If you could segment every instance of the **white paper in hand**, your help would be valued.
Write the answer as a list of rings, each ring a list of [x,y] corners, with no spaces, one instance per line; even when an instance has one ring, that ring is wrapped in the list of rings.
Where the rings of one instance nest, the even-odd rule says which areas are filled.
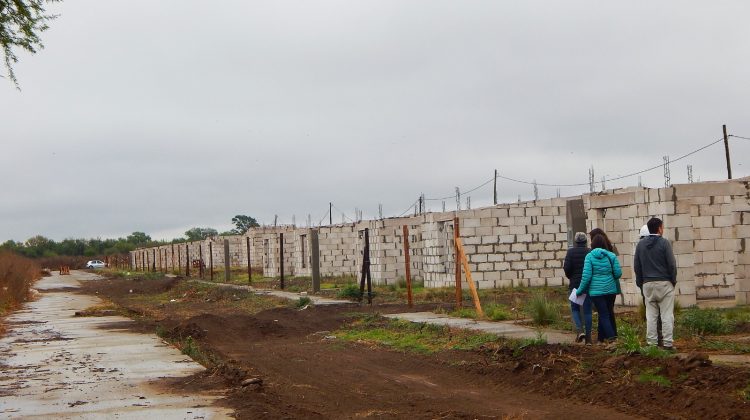
[[[587,296],[586,294],[583,294],[579,296],[576,295],[577,289],[573,288],[569,298],[570,301],[579,305],[583,305],[584,302]]]

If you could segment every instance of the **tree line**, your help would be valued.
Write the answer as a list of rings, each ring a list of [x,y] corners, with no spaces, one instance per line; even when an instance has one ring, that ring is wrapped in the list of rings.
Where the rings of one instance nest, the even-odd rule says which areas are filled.
[[[60,256],[87,256],[91,257],[109,255],[123,254],[140,247],[147,247],[201,240],[220,235],[240,235],[246,233],[249,228],[260,226],[254,217],[238,215],[231,219],[236,228],[220,233],[215,229],[208,227],[195,227],[186,231],[184,237],[177,238],[170,240],[153,240],[150,235],[143,232],[134,232],[124,238],[110,239],[93,238],[95,239],[68,238],[59,242],[41,235],[37,235],[22,242],[8,240],[0,245],[0,251],[8,250],[30,258],[46,258]]]

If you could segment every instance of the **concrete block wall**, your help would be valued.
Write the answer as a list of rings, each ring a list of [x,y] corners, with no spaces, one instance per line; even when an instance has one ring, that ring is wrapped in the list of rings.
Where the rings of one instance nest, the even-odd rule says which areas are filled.
[[[750,243],[750,179],[684,184],[654,189],[633,187],[571,197],[530,201],[456,212],[428,213],[412,216],[319,227],[320,272],[324,276],[360,276],[365,229],[369,229],[372,280],[376,284],[392,284],[405,276],[402,225],[409,227],[412,278],[425,281],[425,287],[449,287],[454,285],[454,216],[460,219],[460,235],[476,285],[481,288],[557,286],[567,284],[561,267],[568,245],[567,200],[582,200],[588,230],[598,227],[604,229],[615,246],[623,271],[621,304],[635,305],[640,302],[640,293],[634,282],[633,257],[640,227],[652,216],[660,217],[666,222],[665,237],[671,241],[678,265],[678,283],[677,298],[684,306],[692,305],[699,299],[736,297],[738,302],[750,302]],[[232,265],[247,265],[246,236],[251,242],[251,263],[262,266],[266,276],[279,276],[279,233],[284,233],[285,275],[310,275],[310,229],[291,226],[253,228],[243,237],[230,237]],[[186,261],[185,246],[193,259],[200,245],[206,255],[209,241],[173,245],[183,271]],[[172,266],[172,245],[157,248],[157,265]],[[213,244],[214,266],[223,265],[223,238],[217,238]],[[153,255],[140,248],[131,254],[131,261],[140,267],[142,259],[150,263]]]

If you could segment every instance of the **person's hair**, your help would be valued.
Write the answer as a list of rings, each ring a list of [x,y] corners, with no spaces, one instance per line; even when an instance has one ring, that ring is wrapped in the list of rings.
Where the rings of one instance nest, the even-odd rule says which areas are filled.
[[[613,253],[614,249],[611,243],[606,234],[601,228],[593,228],[589,234],[592,239],[591,245],[592,249],[596,248],[594,245],[594,239],[601,236],[604,241],[605,246],[600,247]]]
[[[597,235],[606,235],[604,231],[600,228],[593,228],[589,233],[592,239]]]
[[[647,225],[650,233],[653,234],[657,234],[659,230],[659,229],[663,224],[662,220],[658,218],[654,217],[647,222]]]
[[[592,240],[591,243],[591,247],[592,249],[601,248],[606,250],[607,248],[607,241],[605,236],[603,235],[595,235]]]

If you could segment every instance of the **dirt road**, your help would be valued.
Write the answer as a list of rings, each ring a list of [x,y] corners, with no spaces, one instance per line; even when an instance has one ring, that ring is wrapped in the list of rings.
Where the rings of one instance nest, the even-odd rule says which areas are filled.
[[[184,377],[201,372],[204,368],[166,344],[153,334],[138,334],[122,329],[107,328],[110,324],[125,325],[133,321],[116,316],[82,318],[74,316],[75,312],[102,303],[97,297],[73,293],[71,289],[79,287],[79,282],[96,281],[96,275],[75,271],[69,276],[52,276],[41,280],[34,286],[42,292],[41,297],[7,319],[8,333],[0,342],[0,418],[153,418],[170,419],[227,418],[232,410],[211,406],[222,394],[220,389],[211,394],[187,395],[169,393],[161,384],[164,377]]]

